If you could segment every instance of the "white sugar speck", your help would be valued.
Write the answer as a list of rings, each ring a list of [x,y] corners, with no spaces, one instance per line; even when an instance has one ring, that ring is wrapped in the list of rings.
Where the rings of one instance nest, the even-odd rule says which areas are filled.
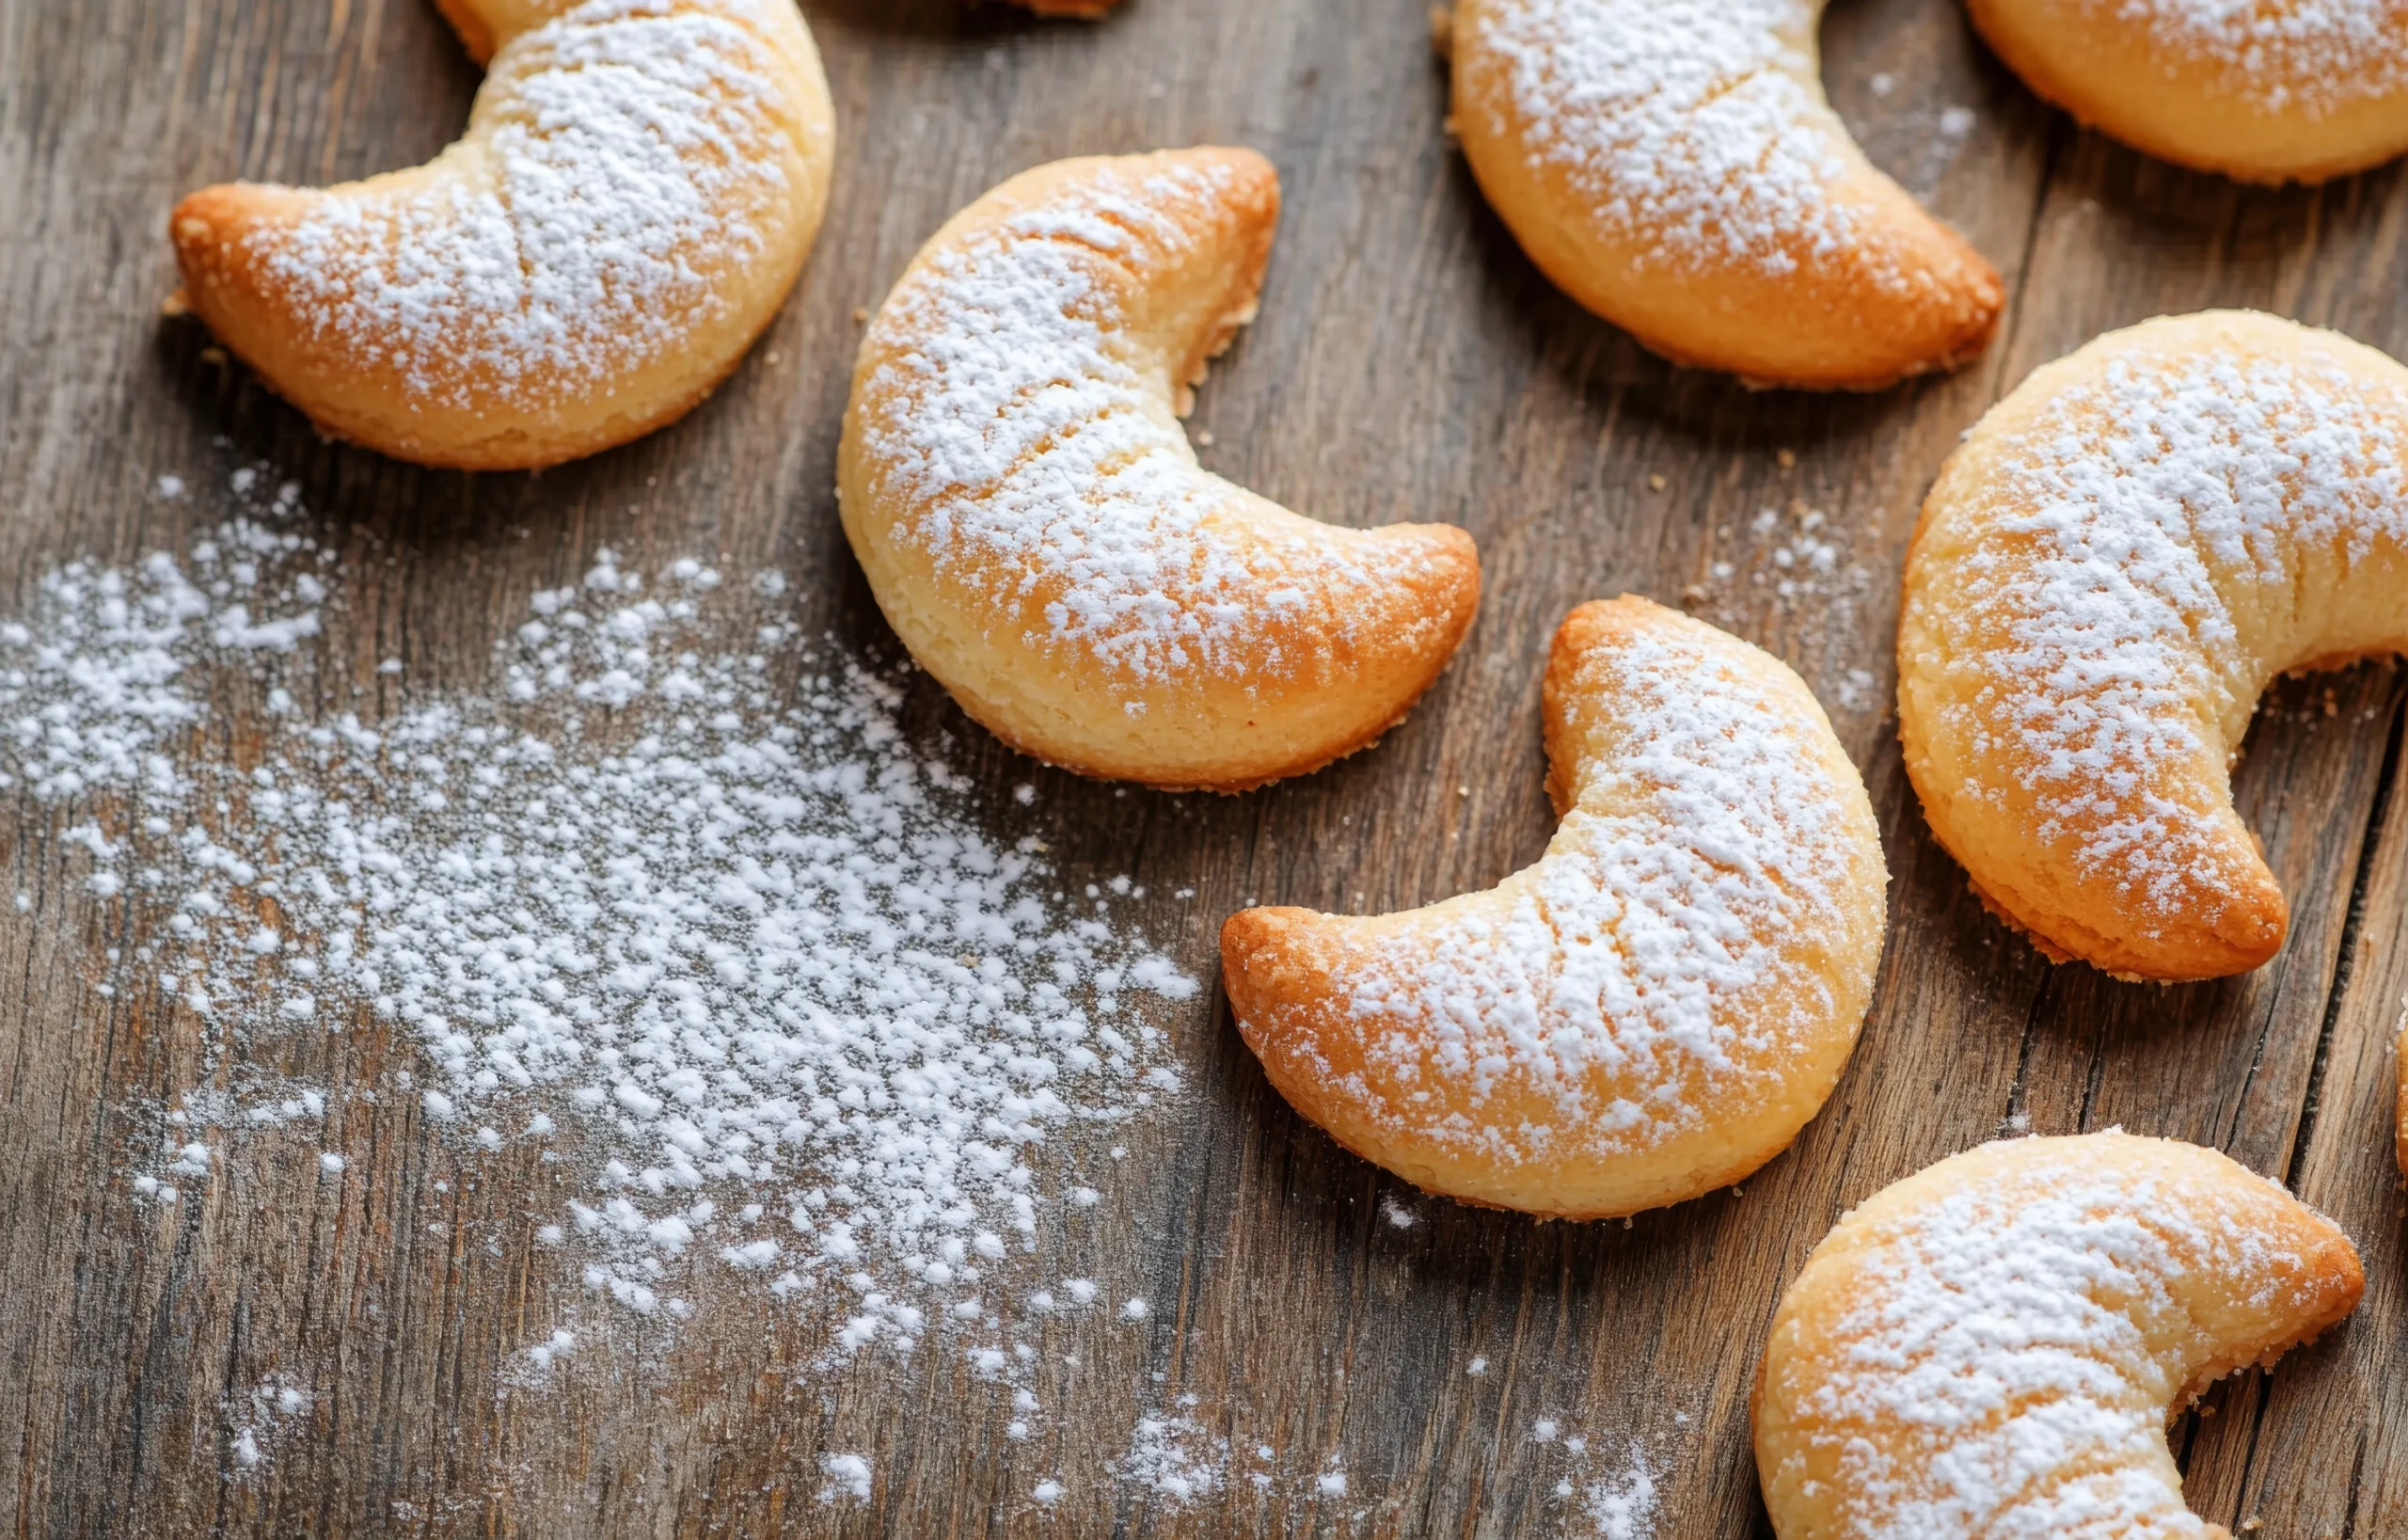
[[[822,1456],[821,1469],[830,1479],[830,1485],[821,1492],[821,1500],[827,1501],[842,1496],[864,1501],[871,1496],[873,1475],[870,1462],[859,1454],[831,1453]]]
[[[1208,1437],[1194,1420],[1175,1413],[1142,1417],[1133,1433],[1130,1451],[1113,1465],[1114,1472],[1122,1480],[1177,1503],[1205,1498],[1221,1486],[1229,1453],[1225,1439]]]
[[[1620,1472],[1587,1488],[1584,1504],[1601,1540],[1649,1540],[1656,1534],[1658,1497],[1655,1471],[1644,1449],[1635,1442],[1630,1448],[1626,1463]]]

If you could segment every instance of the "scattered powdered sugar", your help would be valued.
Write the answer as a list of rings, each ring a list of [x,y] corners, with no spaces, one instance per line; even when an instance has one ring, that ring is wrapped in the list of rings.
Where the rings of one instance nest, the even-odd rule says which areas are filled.
[[[247,1474],[269,1462],[279,1434],[309,1414],[315,1401],[314,1393],[279,1376],[270,1376],[243,1396],[228,1396],[226,1406],[231,1436],[228,1446],[238,1474]]]
[[[1845,671],[1835,694],[1834,704],[1841,712],[1859,714],[1874,711],[1882,707],[1885,699],[1878,689],[1879,679],[1871,671],[1857,667],[1850,667]]]
[[[1513,105],[1533,162],[1571,178],[1601,228],[1649,261],[1676,268],[1736,262],[1784,274],[1852,244],[1851,210],[1829,189],[1850,167],[1846,131],[1828,106],[1816,77],[1814,24],[1820,8],[1801,0],[1501,0],[1479,8],[1466,61],[1471,89]],[[1494,131],[1510,129],[1500,113]]]
[[[882,308],[864,345],[885,357],[859,395],[861,441],[879,506],[894,510],[893,540],[925,554],[980,624],[1045,649],[1071,647],[1105,665],[1133,714],[1144,706],[1133,687],[1199,672],[1280,675],[1310,668],[1328,635],[1434,623],[1366,604],[1395,584],[1411,548],[1390,548],[1382,572],[1353,559],[1347,532],[1264,519],[1246,511],[1259,500],[1199,468],[1181,428],[1164,409],[1160,371],[1140,366],[1122,303],[1129,273],[1198,257],[1200,214],[1238,191],[1234,167],[1207,160],[1108,163],[1053,191],[1049,200],[963,237],[913,267]]]
[[[1768,649],[1785,657],[1814,691],[1826,708],[1841,714],[1877,712],[1889,704],[1875,675],[1861,666],[1861,654],[1847,641],[1876,618],[1866,611],[1895,597],[1889,578],[1878,579],[1857,547],[1869,526],[1849,512],[1828,512],[1801,497],[1790,497],[1782,507],[1763,506],[1751,517],[1717,528],[1700,579],[1683,588],[1682,608],[1726,629],[1757,636]]]
[[[737,636],[707,607],[720,575],[693,562],[673,567],[658,597],[604,553],[581,585],[536,595],[529,619],[499,650],[497,696],[423,699],[377,722],[305,711],[279,683],[256,738],[202,718],[216,679],[290,652],[329,606],[330,557],[299,533],[245,521],[178,558],[156,554],[124,569],[70,564],[41,580],[33,614],[0,627],[0,780],[75,829],[103,899],[126,906],[144,945],[111,958],[111,985],[151,990],[198,1023],[216,1080],[245,1035],[342,1028],[371,1010],[414,1033],[430,1073],[400,1087],[464,1145],[553,1137],[549,1106],[577,1126],[563,1149],[583,1162],[568,1216],[586,1283],[639,1312],[688,1310],[675,1287],[710,1274],[780,1294],[834,1294],[840,1353],[879,1340],[905,1352],[995,1284],[1085,1187],[1056,1186],[1047,1141],[1073,1124],[1125,1119],[1180,1085],[1145,1001],[1188,999],[1197,986],[1111,914],[1111,896],[1057,893],[1033,839],[999,840],[944,763],[915,752],[896,726],[894,686],[834,651],[812,654],[777,620]],[[170,1114],[160,1167],[135,1186],[160,1204],[211,1179],[217,1152],[202,1130],[324,1117],[322,1095],[277,1087],[233,1096],[202,1085]],[[800,688],[772,688],[772,657],[805,656]]]
[[[2084,0],[2087,11],[2144,27],[2156,45],[2174,56],[2209,59],[2222,68],[2226,88],[2259,110],[2277,113],[2296,108],[2315,119],[2349,104],[2408,90],[2408,3],[2399,0]]]
[[[2174,1291],[2178,1278],[2200,1276],[2234,1298],[2271,1297],[2302,1265],[2255,1230],[2223,1189],[2233,1178],[2226,1171],[2100,1167],[2092,1138],[2025,1155],[2015,1144],[1988,1148],[2008,1156],[1866,1224],[1848,1252],[1847,1307],[1827,1334],[1836,1348],[1803,1389],[1798,1412],[1821,1421],[1846,1487],[1838,1495],[1847,1528],[1864,1533],[2030,1537],[2083,1533],[2207,1534],[2207,1527],[2186,1511],[2165,1438],[2165,1404],[2194,1372],[2216,1358],[2212,1306]]]
[[[819,1495],[821,1502],[832,1501],[841,1497],[862,1501],[867,1500],[872,1495],[873,1476],[871,1463],[862,1455],[846,1453],[832,1453],[822,1456],[821,1469],[831,1480]]]
[[[575,1333],[565,1328],[554,1330],[544,1342],[533,1344],[522,1350],[521,1357],[534,1379],[540,1381],[543,1375],[556,1365],[568,1359],[577,1350],[578,1343]]]
[[[1699,636],[1640,637],[1592,651],[1574,690],[1614,701],[1613,744],[1581,768],[1576,802],[1545,857],[1486,899],[1438,906],[1420,926],[1349,938],[1335,975],[1350,993],[1367,1060],[1388,1071],[1442,1106],[1387,1110],[1455,1148],[1517,1160],[1545,1151],[1616,1153],[1646,1150],[1700,1126],[1715,1103],[1765,1074],[1786,1074],[1792,1050],[1830,1028],[1835,987],[1809,960],[1846,926],[1840,894],[1862,879],[1869,822],[1850,812],[1861,792],[1834,779],[1794,697],[1775,694]],[[1552,1104],[1559,1115],[1544,1125],[1529,1121],[1530,1098]],[[1516,1109],[1509,1125],[1477,1116],[1490,1102]]]
[[[1230,1456],[1228,1439],[1207,1434],[1186,1412],[1196,1398],[1181,1397],[1181,1408],[1142,1418],[1135,1427],[1129,1451],[1114,1466],[1115,1473],[1123,1480],[1178,1504],[1209,1497],[1223,1484]]]
[[[209,542],[195,550],[195,561],[214,570],[223,560],[244,596],[221,606],[186,578],[172,557],[156,552],[129,571],[74,563],[45,574],[39,585],[35,623],[0,622],[0,792],[23,785],[42,802],[65,802],[93,788],[138,786],[154,796],[174,798],[183,787],[182,772],[165,750],[169,735],[198,723],[200,707],[179,683],[189,647],[204,643],[232,653],[261,646],[287,650],[317,628],[318,611],[295,587],[277,595],[286,612],[265,627],[252,623],[251,610],[261,557],[291,555],[277,537],[246,524],[228,532],[228,543]],[[94,825],[81,840],[101,855],[114,849]]]
[[[1198,1414],[1199,1396],[1188,1393],[1178,1396],[1166,1409],[1148,1412],[1137,1420],[1125,1453],[1112,1462],[1111,1469],[1121,1482],[1174,1509],[1208,1500],[1228,1490],[1238,1477],[1258,1495],[1282,1492],[1296,1500],[1332,1503],[1358,1494],[1339,1454],[1334,1452],[1311,1465],[1285,1462],[1279,1446],[1249,1437],[1236,1437],[1210,1431]]]
[[[2033,838],[2067,847],[2084,880],[2107,881],[2158,912],[2246,881],[2217,808],[2182,794],[2178,783],[2204,764],[2221,770],[2228,751],[2200,711],[2253,701],[2273,673],[2318,656],[2319,595],[2376,552],[2408,552],[2408,484],[2397,423],[2408,421],[2408,400],[2375,401],[2337,365],[2216,352],[2178,357],[2138,343],[2094,382],[2068,389],[1999,453],[2004,470],[1963,515],[1968,569],[1979,575],[1952,613],[1928,617],[1947,642],[1950,669],[1983,682],[1966,704],[1948,707],[1972,751],[1964,760],[1976,780],[2011,778],[2035,798]],[[2305,646],[2299,656],[2260,656],[2261,648]]]
[[[1030,1278],[1037,1233],[1102,1196],[1062,1171],[1060,1130],[1131,1118],[1179,1086],[1151,1002],[1191,998],[1196,989],[1112,911],[1143,890],[1122,880],[1060,892],[1035,842],[999,836],[958,776],[904,738],[890,682],[825,643],[805,644],[774,610],[782,584],[682,561],[648,579],[603,553],[579,584],[541,594],[497,652],[491,694],[427,693],[369,720],[319,705],[316,641],[344,631],[347,573],[300,528],[297,490],[246,475],[240,495],[260,510],[178,554],[62,565],[36,582],[28,612],[0,625],[0,780],[31,827],[49,821],[128,943],[107,956],[107,989],[152,992],[161,1018],[199,1034],[202,1069],[128,1175],[144,1202],[175,1214],[241,1180],[243,1138],[282,1130],[315,1183],[360,1182],[325,1125],[337,1100],[420,1109],[466,1154],[532,1141],[568,1164],[574,1201],[536,1232],[600,1295],[646,1319],[682,1319],[725,1287],[810,1300],[832,1328],[832,1355],[938,1342],[1010,1403],[1005,1437],[1035,1453],[1047,1430],[1032,1318],[1130,1334],[1160,1329],[1152,1303],[1091,1278]],[[1293,1464],[1250,1437],[1241,1457],[1183,1394],[1139,1421],[1112,1473],[1163,1503],[1212,1502],[1233,1483],[1303,1500],[1345,1501],[1362,1485],[1330,1451],[1299,1451]],[[371,1011],[395,1022],[421,1050],[416,1071],[336,1094],[262,1071],[277,1034],[351,1030]],[[237,1473],[271,1463],[279,1436],[306,1426],[314,1393],[277,1379],[228,1399],[223,1437]],[[505,1361],[503,1385],[541,1390],[596,1341],[572,1312]],[[1644,1536],[1603,1501],[1644,1516],[1652,1489],[1582,1476],[1576,1506],[1610,1535]],[[832,1505],[874,1500],[877,1472],[866,1453],[827,1453],[815,1490]],[[1069,1489],[1046,1473],[1029,1498],[1052,1508]],[[1383,1229],[1415,1219],[1390,1198]]]
[[[300,221],[246,232],[314,332],[315,346],[398,371],[415,396],[449,406],[540,400],[563,389],[587,389],[680,346],[698,320],[716,314],[765,245],[760,222],[783,219],[800,104],[782,101],[776,80],[794,65],[776,56],[768,0],[584,0],[505,44],[494,58],[467,141],[437,165],[448,169],[396,189],[374,183],[315,197]]]
[[[1614,1473],[1578,1488],[1580,1503],[1600,1540],[1651,1540],[1655,1534],[1658,1498],[1655,1469],[1644,1447],[1634,1440],[1623,1464]]]
[[[1657,1504],[1655,1461],[1645,1442],[1636,1437],[1618,1439],[1624,1453],[1617,1458],[1608,1456],[1608,1468],[1600,1474],[1587,1434],[1566,1433],[1554,1419],[1540,1419],[1532,1428],[1533,1440],[1548,1448],[1549,1462],[1565,1472],[1553,1484],[1553,1493],[1575,1515],[1587,1520],[1589,1532],[1603,1540],[1653,1540]]]
[[[1763,508],[1749,521],[1749,532],[1761,542],[1761,564],[1751,574],[1750,582],[1782,600],[1802,599],[1821,613],[1832,607],[1846,604],[1848,617],[1871,578],[1863,564],[1853,561],[1842,542],[1846,537],[1823,510],[1810,506],[1803,499],[1792,498],[1784,510]],[[1709,568],[1711,576],[1720,582],[1736,578],[1736,564],[1725,560]],[[1794,531],[1783,531],[1784,516],[1796,525]]]

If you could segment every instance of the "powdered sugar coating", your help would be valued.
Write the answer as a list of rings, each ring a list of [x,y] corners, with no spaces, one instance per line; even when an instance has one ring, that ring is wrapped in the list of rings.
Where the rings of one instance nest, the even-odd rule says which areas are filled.
[[[2230,93],[2267,113],[2298,109],[2318,119],[2347,103],[2386,96],[2408,88],[2408,3],[2399,0],[2082,0],[2085,11],[2144,27],[2153,44],[2172,57],[2209,61],[2219,70]]]
[[[1817,84],[1814,30],[1821,8],[1805,0],[1492,0],[1471,12],[1474,68],[1506,71],[1505,90],[1535,162],[1567,176],[1590,204],[1592,218],[1620,244],[1643,244],[1647,261],[1676,268],[1736,262],[1782,275],[1853,243],[1856,221],[1829,185],[1849,168],[1845,135]]]
[[[2067,849],[2083,879],[2112,882],[2151,913],[2166,913],[2200,891],[2239,886],[2247,851],[2234,847],[2219,806],[2184,793],[2186,773],[2225,760],[2223,708],[2253,701],[2273,673],[2315,657],[2316,596],[2378,552],[2408,551],[2408,482],[2399,424],[2408,421],[2408,399],[2378,392],[2331,360],[2253,356],[2223,349],[2172,358],[2146,349],[2110,362],[2099,380],[2067,390],[2000,452],[2005,471],[1964,517],[1975,521],[1956,612],[1926,621],[1965,651],[1947,666],[1984,684],[1944,707],[1970,770],[2011,779],[2034,802],[2032,838]],[[2305,633],[2312,643],[2304,657],[2260,655],[2266,644]]]
[[[1351,635],[1364,623],[1360,611],[1397,577],[1355,560],[1333,531],[1281,516],[1250,494],[1201,469],[1164,397],[1164,365],[1132,338],[1128,274],[1201,259],[1193,210],[1231,197],[1238,175],[1226,162],[1158,160],[1096,164],[1032,206],[926,255],[885,304],[865,345],[888,355],[857,392],[860,432],[880,505],[899,507],[890,533],[896,546],[925,554],[940,577],[993,600],[982,622],[1025,628],[1022,640],[1044,653],[1073,651],[1101,664],[1116,689],[1126,691],[1186,675],[1294,674],[1311,668],[1315,633]]]
[[[679,347],[696,322],[724,310],[723,288],[766,246],[762,222],[784,217],[796,107],[781,101],[766,8],[786,0],[586,0],[504,46],[495,58],[467,142],[401,185],[372,182],[318,196],[298,224],[249,233],[321,348],[397,371],[413,398],[451,406],[539,402],[551,392],[601,383]]]
[[[1757,1098],[1835,1025],[1843,986],[1808,959],[1851,928],[1842,904],[1867,881],[1862,796],[1814,746],[1820,722],[1800,720],[1803,691],[1781,692],[1693,637],[1655,635],[1596,651],[1584,665],[1580,690],[1608,699],[1616,722],[1608,744],[1582,767],[1576,804],[1542,862],[1508,883],[1510,910],[1440,907],[1427,926],[1355,939],[1342,970],[1370,1065],[1429,1091],[1385,1111],[1399,1126],[1466,1153],[1511,1160],[1638,1153],[1701,1127],[1735,1100]],[[1544,1121],[1524,1115],[1531,1098],[1554,1114]],[[1417,1099],[1453,1104],[1434,1119]]]
[[[1815,1264],[1842,1270],[1817,1285],[1846,1304],[1814,1332],[1813,1362],[1784,1357],[1785,1327],[1777,1326],[1773,1384],[1800,1387],[1780,1421],[1806,1426],[1834,1468],[1810,1485],[1851,1533],[1934,1540],[2051,1540],[2067,1534],[2204,1536],[2213,1532],[2185,1507],[2164,1435],[2166,1412],[2200,1376],[2229,1361],[2233,1318],[2299,1315],[2294,1330],[2310,1328],[2326,1287],[2338,1301],[2341,1280],[2318,1281],[2320,1260],[2297,1249],[2305,1227],[2284,1227],[2270,1216],[2300,1210],[2271,1183],[2262,1200],[2240,1196],[2255,1179],[2219,1157],[2194,1150],[2144,1163],[2122,1158],[2133,1141],[2112,1135],[1978,1151],[1941,1168],[1957,1174],[1875,1218],[1844,1220],[1845,1251],[1818,1253]]]

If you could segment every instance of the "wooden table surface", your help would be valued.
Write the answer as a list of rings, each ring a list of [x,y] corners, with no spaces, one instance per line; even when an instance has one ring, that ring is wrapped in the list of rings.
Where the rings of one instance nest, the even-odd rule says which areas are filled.
[[[2396,805],[2407,687],[2384,666],[2282,684],[2269,696],[2236,786],[2296,909],[2289,948],[2251,977],[2166,991],[2050,965],[1987,917],[1925,829],[1895,748],[1891,653],[1897,569],[1921,497],[1956,436],[2028,371],[2113,325],[2214,305],[2260,306],[2408,353],[2400,167],[2312,191],[2261,192],[2172,169],[2074,130],[1986,57],[1950,0],[1842,0],[1824,29],[1831,94],[1874,155],[1998,263],[2013,300],[1997,346],[1962,373],[1868,397],[1762,394],[1662,364],[1550,289],[1483,205],[1449,140],[1421,0],[1135,0],[1100,27],[924,0],[809,0],[840,111],[840,168],[827,226],[793,301],[728,387],[674,429],[540,478],[422,472],[326,442],[159,304],[174,283],[164,219],[182,190],[233,176],[317,183],[419,162],[458,131],[478,78],[426,0],[0,0],[0,613],[21,611],[46,564],[177,547],[229,515],[228,473],[261,460],[295,480],[349,574],[350,604],[311,655],[322,677],[364,685],[371,708],[486,683],[495,635],[606,544],[644,564],[696,551],[794,576],[807,627],[893,649],[838,531],[831,482],[856,321],[943,216],[1009,172],[1062,155],[1212,141],[1257,146],[1279,166],[1288,207],[1260,319],[1218,369],[1193,422],[1211,467],[1323,519],[1458,521],[1479,539],[1489,597],[1461,658],[1376,753],[1234,801],[1116,793],[1016,760],[923,688],[910,709],[990,795],[1033,778],[1065,874],[1133,873],[1147,927],[1208,980],[1219,919],[1250,898],[1378,912],[1490,884],[1545,846],[1536,673],[1552,628],[1575,602],[1630,590],[1680,603],[1788,659],[1819,693],[1867,777],[1892,863],[1893,933],[1870,1020],[1838,1092],[1793,1150],[1744,1185],[1624,1225],[1546,1225],[1423,1198],[1335,1148],[1271,1092],[1209,989],[1175,1019],[1190,1094],[1130,1131],[1128,1169],[1086,1227],[1048,1236],[1046,1266],[1140,1284],[1159,1305],[1150,1321],[1051,1326],[1038,1436],[1007,1441],[1006,1401],[945,1347],[814,1370],[832,1322],[738,1290],[670,1336],[622,1328],[530,1234],[562,1201],[531,1159],[459,1149],[398,1099],[341,1115],[357,1179],[327,1188],[266,1136],[239,1147],[177,1213],[135,1201],[126,1173],[202,1070],[200,1025],[161,1002],[98,993],[114,912],[80,892],[66,808],[0,814],[0,881],[37,896],[31,913],[0,912],[0,1495],[16,1534],[1511,1534],[1597,1532],[1583,1497],[1641,1441],[1655,1474],[1658,1536],[1767,1534],[1747,1438],[1747,1398],[1777,1292],[1842,1210],[1898,1177],[2006,1130],[2131,1129],[2216,1145],[2340,1218],[2364,1249],[2370,1289],[2355,1318],[2277,1372],[2227,1381],[2172,1434],[2203,1515],[2303,1539],[2408,1531],[2408,1358],[2390,1035],[2408,992],[2408,812]],[[1139,1418],[1169,1406],[1231,1450],[1217,1490],[1184,1505],[1111,1475]],[[363,1014],[356,1031],[237,1049],[335,1087],[388,1079],[415,1052]],[[248,1388],[280,1381],[315,1394],[257,1470],[230,1452]],[[514,1354],[568,1319],[607,1342],[532,1391],[512,1377]],[[826,1450],[870,1457],[873,1498],[821,1503]],[[1830,573],[1778,565],[1817,513]],[[1589,1439],[1585,1454],[1532,1436],[1542,1417]],[[1052,1509],[1029,1500],[1038,1471],[1069,1488]],[[148,491],[167,471],[194,488],[172,503]]]

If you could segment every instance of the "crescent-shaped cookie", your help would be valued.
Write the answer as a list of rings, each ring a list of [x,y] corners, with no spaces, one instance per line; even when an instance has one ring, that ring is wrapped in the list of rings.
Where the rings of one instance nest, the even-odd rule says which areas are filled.
[[[2121,976],[2167,982],[2219,976],[2258,967],[2279,950],[2289,919],[2286,901],[2231,800],[2228,772],[2263,690],[2276,675],[2408,649],[2408,370],[2345,338],[2246,311],[2156,320],[2109,335],[2036,372],[1973,428],[1930,491],[1907,563],[1898,653],[1905,762],[1937,837],[1966,867],[1986,903],[2059,961],[2078,957]]]
[[[2273,1358],[2344,1319],[2358,1304],[2365,1283],[2356,1249],[2332,1222],[2220,1153],[2182,1143],[2111,1134],[1996,1142],[1951,1158],[1886,1188],[1842,1218],[1786,1292],[1776,1313],[1755,1395],[1754,1442],[1765,1503],[1782,1540],[2008,1540],[2012,1537],[2231,1540],[2186,1509],[2165,1426],[2220,1375]]]
[[[441,0],[470,53],[491,62],[464,135],[426,166],[320,190],[232,183],[191,194],[170,220],[187,301],[218,337],[324,431],[415,463],[476,469],[531,468],[594,452],[666,424],[697,405],[733,368],[782,304],[814,242],[828,194],[833,148],[832,108],[813,40],[791,0]]]
[[[1277,178],[1267,161],[1246,150],[1199,150],[1054,163],[1013,178],[950,220],[912,261],[863,339],[839,454],[843,524],[882,611],[910,650],[972,716],[1021,751],[1082,773],[1169,788],[1236,791],[1311,770],[1375,741],[1429,686],[1467,631],[1479,599],[1480,569],[1470,536],[1446,525],[1349,530],[1304,518],[1201,468],[1179,421],[1207,364],[1254,315],[1279,209]]]
[[[2254,183],[2317,182],[2364,169],[2408,152],[2408,0],[1969,0],[1972,19],[1994,51],[2038,93],[2109,135],[2165,160]]]
[[[1877,828],[1861,779],[1814,697],[1786,666],[1744,642],[1640,598],[1580,606],[1556,634],[1544,688],[1550,793],[1563,818],[1545,856],[1497,887],[1402,914],[1348,918],[1290,908],[1246,910],[1227,921],[1222,937],[1225,979],[1241,1032],[1278,1090],[1339,1143],[1430,1191],[1474,1203],[1571,1218],[1614,1217],[1685,1199],[1743,1178],[1784,1149],[1828,1098],[1861,1027],[1883,945],[1886,876]]]
[[[1451,29],[1456,129],[1481,189],[1538,267],[1578,302],[1675,362],[1734,373],[1756,385],[1871,389],[1967,359],[1988,344],[2004,295],[1993,267],[1866,159],[1824,97],[1815,37],[1823,0],[1460,0]]]

